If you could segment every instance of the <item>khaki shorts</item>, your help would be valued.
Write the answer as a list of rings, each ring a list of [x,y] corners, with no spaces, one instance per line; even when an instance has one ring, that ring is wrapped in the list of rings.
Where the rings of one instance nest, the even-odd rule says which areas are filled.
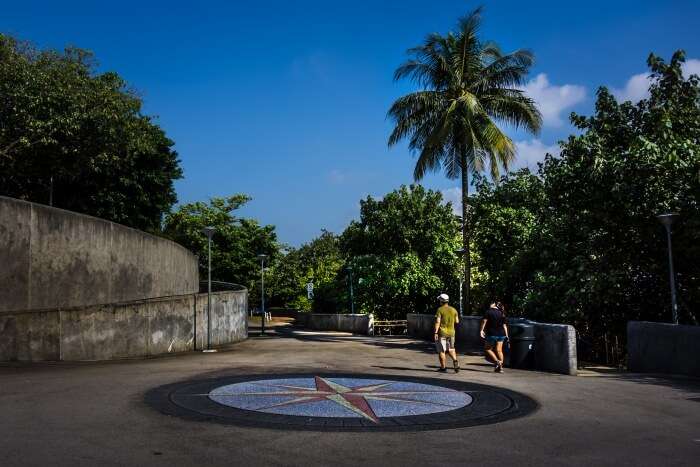
[[[443,353],[455,348],[454,346],[455,338],[453,337],[439,337],[437,341],[435,342],[437,351],[440,353]]]

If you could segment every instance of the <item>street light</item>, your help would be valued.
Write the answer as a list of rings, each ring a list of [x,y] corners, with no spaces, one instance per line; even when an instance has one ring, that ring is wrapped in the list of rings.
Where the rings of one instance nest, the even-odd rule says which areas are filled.
[[[347,270],[349,275],[350,299],[351,305],[351,314],[354,314],[354,302],[353,285],[352,272],[352,268],[351,266],[347,266]]]
[[[266,254],[258,254],[257,256],[261,262],[261,300],[262,316],[261,335],[265,335],[265,306],[264,283],[264,263],[267,256]]]
[[[211,276],[211,245],[212,237],[215,231],[215,228],[211,226],[207,226],[202,229],[202,233],[206,235],[208,239],[208,283],[207,306],[207,349],[203,350],[205,352],[215,352],[217,351],[211,348]]]
[[[672,318],[674,324],[678,324],[677,299],[676,295],[675,278],[672,253],[671,230],[672,224],[678,219],[679,215],[676,213],[666,213],[655,216],[663,224],[666,230],[668,251],[670,287],[671,291],[672,307]]]
[[[461,275],[460,273],[459,286],[459,315],[463,317],[463,290],[464,276],[464,272],[463,270]],[[458,249],[454,251],[458,255],[463,255],[464,251],[464,249]]]

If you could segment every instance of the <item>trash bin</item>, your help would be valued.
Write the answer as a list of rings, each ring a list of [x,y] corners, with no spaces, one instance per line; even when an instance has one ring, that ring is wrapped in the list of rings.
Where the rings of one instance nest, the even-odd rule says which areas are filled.
[[[535,326],[527,321],[528,320],[509,320],[509,340],[508,345],[509,349],[509,367],[523,369],[534,369]]]

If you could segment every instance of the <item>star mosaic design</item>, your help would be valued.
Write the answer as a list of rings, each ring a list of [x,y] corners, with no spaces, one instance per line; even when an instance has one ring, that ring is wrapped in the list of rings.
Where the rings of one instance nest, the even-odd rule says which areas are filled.
[[[426,413],[443,412],[468,405],[471,401],[471,397],[452,389],[422,384],[408,384],[395,381],[366,381],[354,379],[345,384],[318,376],[313,376],[313,387],[306,387],[301,384],[290,384],[284,380],[273,380],[251,381],[246,386],[238,388],[234,385],[217,388],[208,395],[211,399],[224,405],[237,406],[244,401],[249,408],[256,411],[278,413],[284,407],[302,406],[320,402],[329,401],[349,411],[356,416],[378,423],[380,417],[373,408],[371,402],[393,404],[408,405],[397,412],[407,411],[410,415],[411,407],[422,406],[421,412]],[[310,411],[307,415],[303,409],[296,411],[298,415],[325,416],[317,411]],[[259,391],[250,387],[260,387]],[[392,384],[401,386],[392,388]]]

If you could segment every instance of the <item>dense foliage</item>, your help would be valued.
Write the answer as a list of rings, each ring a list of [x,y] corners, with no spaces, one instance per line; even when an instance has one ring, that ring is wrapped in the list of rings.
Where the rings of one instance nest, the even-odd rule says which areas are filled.
[[[269,277],[269,291],[271,298],[271,305],[310,311],[333,312],[340,308],[342,299],[339,295],[343,292],[337,289],[336,280],[345,262],[343,254],[340,249],[338,237],[327,231],[323,231],[321,235],[297,249],[288,249],[287,254],[278,261],[271,269]],[[307,283],[313,283],[313,299],[309,300],[307,294]]]
[[[142,114],[140,99],[115,72],[97,73],[92,54],[80,49],[70,48],[61,53],[51,50],[41,51],[0,33],[0,195],[48,204],[51,198],[55,206],[100,217],[148,231],[159,231],[163,215],[177,201],[172,181],[181,177],[177,154],[172,150],[173,143],[151,118]]]
[[[402,187],[379,200],[368,197],[361,202],[361,212],[359,221],[353,221],[342,235],[341,243],[356,280],[356,300],[362,310],[372,311],[380,318],[404,319],[406,312],[422,312],[434,308],[438,294],[447,292],[458,298],[458,287],[459,261],[457,252],[460,247],[458,232],[459,226],[450,205],[444,203],[440,193],[418,186]]]
[[[602,336],[609,333],[624,337],[627,320],[670,321],[671,317],[665,230],[654,216],[673,210],[681,215],[673,230],[674,259],[676,268],[681,322],[695,323],[700,301],[700,85],[697,75],[685,79],[682,74],[683,52],[676,52],[668,64],[652,54],[648,61],[652,77],[649,98],[636,103],[618,103],[605,87],[598,90],[595,113],[590,117],[572,115],[572,121],[580,132],[562,143],[561,157],[547,156],[538,177],[525,171],[503,178],[498,186],[483,180],[474,199],[475,244],[483,260],[479,266],[485,270],[484,293],[503,296],[520,312],[534,318],[575,324],[580,333],[590,336]]]
[[[260,300],[260,263],[256,254],[268,254],[267,265],[274,263],[278,259],[279,251],[274,226],[261,226],[256,220],[235,217],[235,211],[251,200],[245,195],[239,194],[224,198],[213,198],[208,203],[198,202],[183,205],[166,216],[164,224],[164,234],[168,237],[184,246],[199,256],[200,264],[200,279],[206,280],[208,272],[208,241],[203,231],[204,227],[210,226],[215,228],[212,240],[212,280],[243,284],[250,289],[249,300],[254,307]]]
[[[540,178],[526,169],[501,177],[498,185],[483,176],[476,179],[476,194],[472,198],[471,222],[474,234],[473,240],[474,250],[478,257],[473,275],[479,275],[479,281],[474,291],[475,304],[482,310],[491,300],[498,299],[509,303],[517,310],[522,311],[533,289],[533,271],[540,264],[538,243],[541,224],[542,212],[545,202],[544,184]]]

